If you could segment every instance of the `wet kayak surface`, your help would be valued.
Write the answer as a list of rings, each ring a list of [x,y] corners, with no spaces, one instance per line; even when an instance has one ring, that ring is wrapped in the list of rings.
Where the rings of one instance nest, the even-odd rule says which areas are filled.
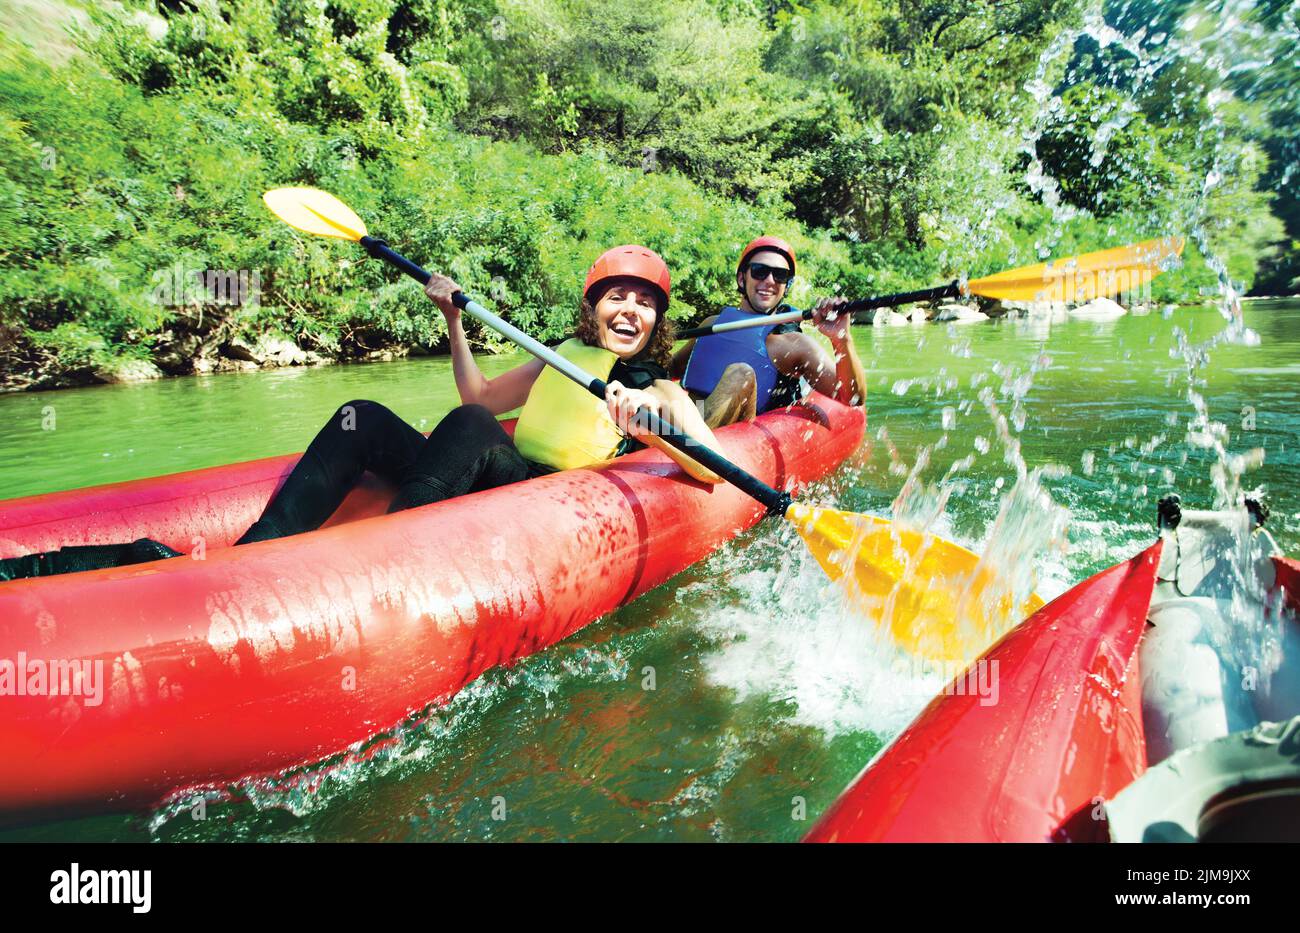
[[[769,521],[635,602],[537,656],[485,675],[452,702],[351,754],[275,780],[245,783],[202,798],[180,798],[151,813],[49,823],[3,831],[0,840],[796,840],[882,745],[901,730],[938,687],[935,678],[887,652],[868,621],[852,615],[788,526]],[[1268,526],[1286,553],[1300,555],[1300,398],[1294,390],[1300,347],[1300,302],[1247,302],[1244,322],[1259,338],[1211,347],[1207,366],[1191,366],[1179,343],[1202,344],[1224,329],[1216,309],[1179,309],[1106,321],[1037,318],[969,324],[859,328],[855,336],[869,374],[868,446],[806,498],[884,515],[905,486],[904,513],[915,516],[944,509],[934,528],[977,551],[991,544],[1039,568],[1039,593],[1048,598],[1154,541],[1155,500],[1175,489],[1189,508],[1211,508],[1218,483],[1261,448],[1263,465],[1244,469],[1239,488],[1261,489],[1272,513]],[[183,470],[302,449],[325,417],[349,398],[374,398],[426,431],[456,402],[447,360],[434,358],[364,366],[258,372],[0,397],[0,495],[6,498]],[[1201,399],[1211,426],[1198,425],[1189,390]],[[497,356],[484,363],[490,374],[521,361]]]

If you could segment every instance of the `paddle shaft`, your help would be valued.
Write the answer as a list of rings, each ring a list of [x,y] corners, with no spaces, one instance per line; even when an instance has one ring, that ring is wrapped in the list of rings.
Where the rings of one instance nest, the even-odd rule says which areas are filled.
[[[784,515],[792,503],[792,498],[788,492],[777,490],[667,423],[651,412],[642,410],[635,416],[643,420],[650,432],[662,438],[673,447],[740,489],[764,505],[770,514]],[[607,386],[604,381],[590,374],[476,303],[461,291],[452,296],[453,304],[554,368],[601,400],[605,399]],[[427,284],[432,275],[415,263],[390,248],[384,241],[366,236],[359,241],[371,256],[385,260],[422,284]]]
[[[951,297],[958,297],[961,293],[959,284],[955,281],[947,285],[908,292],[854,299],[840,309],[840,313],[851,313],[885,307],[891,307],[921,301],[935,301]],[[775,326],[785,323],[811,319],[812,309],[791,312],[682,330],[675,335],[678,340],[695,338],[758,326]]]

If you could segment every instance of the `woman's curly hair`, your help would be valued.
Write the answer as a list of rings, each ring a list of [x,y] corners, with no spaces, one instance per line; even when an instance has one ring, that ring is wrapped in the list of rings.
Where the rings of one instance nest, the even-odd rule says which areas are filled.
[[[665,310],[657,310],[656,319],[646,346],[635,355],[634,360],[649,360],[665,368],[670,364],[675,335],[675,325],[666,315]],[[599,335],[599,327],[595,307],[585,295],[580,304],[575,336],[585,344],[591,346],[600,346]]]

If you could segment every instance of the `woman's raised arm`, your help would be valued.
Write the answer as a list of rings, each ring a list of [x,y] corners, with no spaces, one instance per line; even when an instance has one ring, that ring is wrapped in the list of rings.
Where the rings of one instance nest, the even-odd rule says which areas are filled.
[[[463,327],[461,310],[452,303],[451,296],[462,289],[449,277],[434,273],[425,287],[426,294],[438,305],[446,320],[455,381],[462,403],[481,405],[497,415],[510,411],[523,405],[532,386],[546,365],[539,360],[533,359],[490,380],[482,372],[474,358]]]

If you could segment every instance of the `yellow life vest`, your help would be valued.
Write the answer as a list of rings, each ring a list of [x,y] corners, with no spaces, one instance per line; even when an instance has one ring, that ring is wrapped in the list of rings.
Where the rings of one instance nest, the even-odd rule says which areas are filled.
[[[623,439],[608,411],[607,404],[548,365],[532,387],[518,420],[514,435],[515,447],[525,458],[561,470],[576,468],[611,458]],[[615,354],[602,348],[589,346],[574,337],[556,348],[556,353],[603,380],[607,378],[617,359]]]

